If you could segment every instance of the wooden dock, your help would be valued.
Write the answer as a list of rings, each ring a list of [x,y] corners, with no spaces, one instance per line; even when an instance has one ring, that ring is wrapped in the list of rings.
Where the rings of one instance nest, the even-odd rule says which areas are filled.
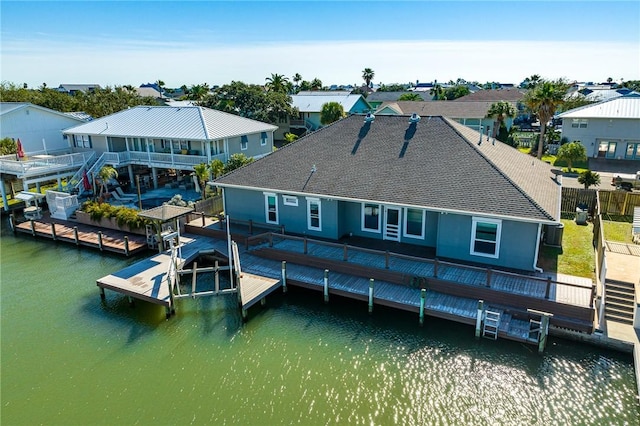
[[[42,218],[35,220],[12,224],[15,233],[22,233],[54,240],[97,249],[129,256],[144,251],[148,249],[145,235],[127,234],[123,232],[69,221],[54,219],[45,214]]]

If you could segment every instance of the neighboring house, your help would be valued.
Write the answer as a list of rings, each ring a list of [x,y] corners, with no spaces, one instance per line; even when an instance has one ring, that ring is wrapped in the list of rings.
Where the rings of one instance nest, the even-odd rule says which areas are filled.
[[[640,95],[628,95],[581,107],[559,114],[558,118],[562,119],[562,137],[566,137],[570,141],[579,141],[585,146],[588,157],[621,160],[640,160]]]
[[[383,103],[375,112],[376,115],[409,115],[415,113],[421,116],[442,116],[450,118],[460,123],[477,131],[482,127],[484,134],[489,127],[492,136],[496,135],[498,125],[496,119],[485,117],[493,102],[487,101],[463,102],[441,101],[426,102],[414,101],[396,101],[398,102]],[[513,118],[505,118],[505,126],[509,129],[513,122]]]
[[[16,140],[20,139],[24,152],[29,155],[38,154],[50,154],[63,151],[69,151],[70,146],[62,131],[63,129],[83,123],[88,121],[71,113],[67,114],[29,103],[9,102],[0,102],[0,138],[12,138]]]
[[[571,91],[567,96],[568,99],[579,97],[584,97],[585,100],[592,102],[599,102],[633,94],[640,95],[640,93],[630,90],[632,89],[624,88],[613,89],[606,87],[608,88],[585,88],[578,90]]]
[[[138,106],[64,130],[75,152],[96,152],[93,168],[101,167],[102,164],[110,164],[117,168],[127,166],[131,181],[133,181],[132,165],[150,168],[156,187],[158,169],[171,169],[193,171],[193,166],[203,162],[210,163],[214,158],[226,162],[232,154],[242,153],[249,157],[259,158],[273,152],[273,132],[278,128],[272,125],[216,110],[194,106],[171,107],[159,106]]]
[[[354,237],[390,241],[433,248],[437,257],[531,271],[536,269],[542,233],[546,226],[557,226],[560,222],[561,183],[557,180],[550,165],[526,155],[507,145],[492,140],[452,120],[441,117],[376,116],[371,122],[371,116],[352,115],[294,142],[251,164],[233,171],[211,183],[223,189],[226,214],[235,219],[282,225],[288,233],[336,241]]]
[[[78,92],[92,92],[97,89],[99,89],[102,87],[98,84],[60,84],[56,90],[63,93],[67,93],[73,95]]]
[[[516,120],[520,121],[529,119],[530,115],[524,104],[524,97],[526,90],[518,88],[509,87],[501,89],[490,89],[477,91],[456,99],[452,102],[487,101],[492,103],[500,101],[506,101],[515,105],[517,112]]]
[[[369,94],[366,99],[371,106],[374,111],[382,104],[386,102],[393,102],[397,101],[402,95],[407,94],[415,94],[421,97],[422,101],[432,101],[432,96],[427,93],[429,92],[420,91],[416,92],[410,91],[405,91],[383,92],[378,91]]]
[[[303,129],[311,131],[316,130],[322,126],[320,119],[322,107],[325,103],[336,102],[340,104],[347,115],[372,111],[372,108],[362,95],[345,92],[307,91],[291,96],[292,100],[292,106],[298,108],[299,112],[299,117],[290,119],[288,124],[291,129]]]

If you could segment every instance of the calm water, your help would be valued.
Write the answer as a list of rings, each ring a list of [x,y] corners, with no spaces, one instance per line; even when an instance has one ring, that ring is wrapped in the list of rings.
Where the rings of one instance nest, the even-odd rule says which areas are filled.
[[[102,304],[94,281],[135,261],[116,257],[7,233],[5,221],[0,242],[1,270],[1,425],[128,425],[132,424],[351,425],[639,425],[632,357],[551,338],[547,353],[539,357],[533,347],[502,341],[474,340],[473,328],[428,318],[424,327],[419,327],[417,316],[379,309],[369,316],[365,303],[333,301],[324,306],[321,294],[297,292],[269,297],[268,309],[252,310],[250,322],[242,324],[232,296],[179,301],[177,316],[166,322],[163,308],[139,302],[131,310],[123,296],[107,291],[107,304]]]

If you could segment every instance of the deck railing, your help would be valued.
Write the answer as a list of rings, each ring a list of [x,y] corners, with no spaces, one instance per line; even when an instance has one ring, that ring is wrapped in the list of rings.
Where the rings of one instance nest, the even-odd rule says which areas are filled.
[[[434,259],[430,259],[384,251],[331,242],[312,239],[280,233],[268,232],[248,237],[246,242],[247,246],[268,242],[269,247],[274,247],[274,241],[281,240],[288,240],[300,242],[302,254],[309,255],[309,244],[342,249],[342,261],[348,262],[351,253],[366,253],[380,256],[383,260],[378,265],[369,263],[368,267],[390,269],[391,259],[400,259],[427,264],[431,266],[431,275],[419,278],[427,278],[442,279],[440,272],[445,267],[452,267],[464,270],[479,272],[484,275],[483,283],[485,287],[500,290],[497,282],[500,277],[515,278],[537,283],[544,286],[544,298],[549,300],[552,290],[552,286],[586,289],[591,289],[589,307],[593,307],[593,300],[595,293],[595,287],[593,283],[589,288],[584,285],[554,280],[550,277],[544,278],[482,267],[461,264]]]
[[[85,153],[70,154],[41,158],[37,158],[25,161],[17,161],[13,159],[0,158],[0,173],[5,173],[15,175],[20,178],[30,176],[47,174],[55,171],[78,167],[84,165],[89,154]]]

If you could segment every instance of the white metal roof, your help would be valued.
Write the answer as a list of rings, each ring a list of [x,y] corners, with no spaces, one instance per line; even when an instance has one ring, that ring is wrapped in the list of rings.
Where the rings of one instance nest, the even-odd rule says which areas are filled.
[[[292,105],[298,108],[300,112],[320,112],[322,109],[322,105],[329,102],[337,102],[342,106],[345,112],[349,112],[362,96],[358,94],[336,94],[332,93],[328,94],[316,94],[321,92],[316,92],[312,95],[300,94],[291,96],[293,101]]]
[[[613,118],[636,119],[640,119],[640,96],[634,95],[628,95],[613,99],[573,109],[558,115],[561,118]]]
[[[28,108],[41,111],[52,114],[76,120],[79,122],[87,121],[80,117],[61,112],[27,102],[0,102],[0,115],[10,114],[16,111]]]
[[[268,132],[276,130],[277,126],[219,111],[202,107],[192,106],[175,107],[165,106],[139,106],[97,119],[85,124],[64,130],[64,134],[77,134],[100,135],[119,137],[131,137],[200,140],[212,140],[233,137],[261,132]]]

